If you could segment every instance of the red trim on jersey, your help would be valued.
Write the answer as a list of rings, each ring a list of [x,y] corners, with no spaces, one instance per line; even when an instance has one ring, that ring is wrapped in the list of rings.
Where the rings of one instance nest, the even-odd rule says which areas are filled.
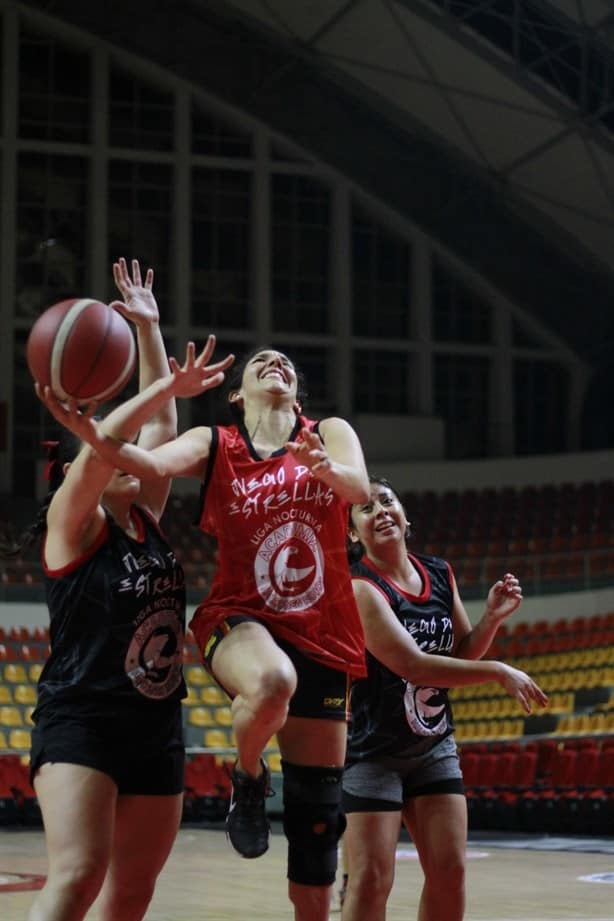
[[[390,598],[381,587],[381,586],[366,576],[352,576],[352,581],[354,582],[361,581],[367,583],[379,592],[386,602],[387,606],[390,607]],[[362,562],[365,562],[365,558],[363,558]],[[371,568],[375,570],[375,566]],[[387,578],[386,581],[391,582]],[[381,573],[377,573],[381,575]]]
[[[450,582],[450,586],[453,593],[454,591],[454,587],[457,585],[455,576],[452,568],[449,562],[444,560],[446,564],[448,571]]]
[[[52,569],[47,566],[45,560],[45,550],[47,535],[45,535],[45,540],[43,545],[42,556],[43,569],[46,575],[52,578],[60,578],[75,570],[94,555],[100,547],[104,544],[108,537],[110,529],[106,516],[103,526],[98,536],[89,548],[69,563],[64,566],[57,569]]]
[[[137,526],[137,536],[136,541],[143,542],[146,536],[146,530],[143,518],[145,517],[155,528],[161,538],[166,539],[165,535],[162,530],[159,522],[148,509],[142,506],[132,505],[130,511],[132,516],[136,522]],[[137,513],[135,517],[133,511]]]
[[[399,586],[389,575],[378,568],[368,556],[363,555],[361,561],[375,572],[405,598],[415,603],[421,603],[429,600],[431,595],[431,586],[430,575],[419,559],[408,553],[408,558],[421,576],[423,588],[420,594],[415,595]]]

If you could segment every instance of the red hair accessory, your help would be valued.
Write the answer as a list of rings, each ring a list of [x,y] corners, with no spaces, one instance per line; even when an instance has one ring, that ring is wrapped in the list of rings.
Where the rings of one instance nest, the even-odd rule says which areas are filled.
[[[57,460],[58,454],[59,441],[46,440],[41,442],[42,447],[45,449],[47,461],[43,474],[45,481],[49,482],[51,478],[51,474],[53,467]]]

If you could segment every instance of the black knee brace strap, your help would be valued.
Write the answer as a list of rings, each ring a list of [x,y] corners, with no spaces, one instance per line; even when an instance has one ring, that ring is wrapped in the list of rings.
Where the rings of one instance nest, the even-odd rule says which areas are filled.
[[[324,886],[334,883],[337,867],[337,844],[346,826],[345,817],[340,809],[342,768],[301,766],[282,761],[284,809],[284,831],[288,840],[288,878],[294,882],[307,885]]]

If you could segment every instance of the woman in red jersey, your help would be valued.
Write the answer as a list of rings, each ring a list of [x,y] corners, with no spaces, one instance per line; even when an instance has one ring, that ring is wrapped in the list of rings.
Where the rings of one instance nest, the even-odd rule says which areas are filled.
[[[218,538],[218,567],[210,594],[196,611],[191,624],[208,669],[231,697],[238,756],[233,775],[233,791],[226,830],[233,848],[245,857],[256,857],[267,851],[270,831],[264,806],[270,779],[261,755],[272,736],[277,734],[284,777],[284,828],[288,841],[289,896],[294,906],[296,921],[326,921],[337,862],[337,843],[345,822],[340,809],[342,771],[345,757],[349,683],[365,673],[362,632],[344,552],[348,504],[368,501],[368,479],[359,440],[347,421],[333,417],[317,422],[302,415],[300,380],[293,363],[283,353],[269,347],[256,350],[234,369],[228,396],[237,418],[236,425],[192,428],[172,443],[148,452],[112,441],[88,417],[69,409],[70,423],[79,434],[122,469],[143,476],[195,476],[203,483],[200,527]],[[152,412],[175,391],[156,385],[134,399],[141,412],[145,403]],[[53,412],[67,412],[48,396]]]

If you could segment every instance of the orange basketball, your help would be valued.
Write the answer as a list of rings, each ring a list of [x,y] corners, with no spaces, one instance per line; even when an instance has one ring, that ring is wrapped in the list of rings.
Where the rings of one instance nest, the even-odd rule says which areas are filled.
[[[134,370],[136,358],[135,342],[130,326],[121,314],[106,304],[90,298],[64,300],[46,309],[33,325],[27,341],[26,358],[31,373],[41,386],[49,385],[54,394],[61,400],[72,399],[78,403],[99,402],[111,399],[125,387]]]

